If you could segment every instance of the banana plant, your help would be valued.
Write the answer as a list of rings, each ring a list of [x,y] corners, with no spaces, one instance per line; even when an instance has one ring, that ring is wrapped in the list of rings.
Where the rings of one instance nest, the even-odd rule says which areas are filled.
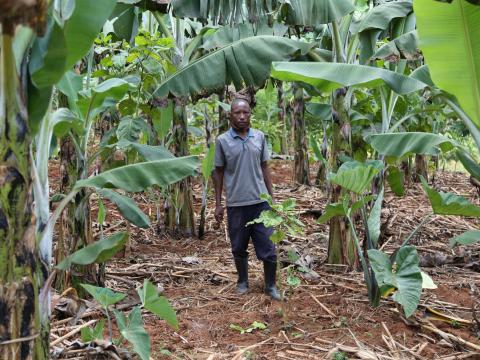
[[[321,224],[338,215],[346,216],[351,226],[355,246],[364,274],[370,304],[375,307],[379,305],[381,296],[385,297],[391,295],[394,301],[398,302],[402,306],[407,317],[412,315],[419,304],[422,288],[435,288],[429,276],[421,271],[419,267],[419,258],[415,247],[406,245],[412,236],[408,236],[401,247],[390,256],[377,249],[380,230],[381,203],[383,199],[383,189],[377,196],[375,200],[368,190],[374,178],[383,168],[382,160],[370,160],[364,163],[356,162],[344,162],[335,175],[331,174],[330,181],[342,187],[342,201],[328,205],[325,212],[318,220]],[[353,220],[354,212],[360,212],[364,231],[363,248],[360,242]],[[369,203],[373,200],[375,201],[368,211]]]
[[[0,7],[2,27],[0,100],[2,110],[0,116],[0,150],[2,157],[1,167],[9,170],[2,174],[6,186],[2,186],[0,211],[2,222],[2,242],[0,252],[3,258],[2,281],[4,288],[1,294],[14,294],[10,299],[1,299],[8,309],[0,336],[4,339],[12,340],[11,345],[1,346],[2,357],[13,359],[30,357],[38,359],[48,359],[48,320],[50,312],[50,284],[47,280],[51,261],[51,236],[40,237],[39,233],[43,230],[49,205],[45,192],[46,184],[45,167],[38,164],[38,177],[32,178],[35,164],[30,151],[38,149],[38,144],[44,144],[41,136],[33,144],[33,140],[41,128],[49,128],[43,123],[45,114],[50,105],[53,87],[73,65],[87,53],[96,35],[110,14],[115,4],[115,0],[97,1],[87,0],[79,2],[70,2],[73,7],[60,9],[45,1],[35,1],[10,7],[10,3],[3,3]],[[15,340],[33,336],[32,332],[40,334],[31,341],[22,341],[19,351]],[[21,306],[11,303],[20,298],[25,299]],[[22,326],[7,319],[20,319]],[[17,290],[12,291],[8,286],[14,286]],[[17,33],[17,25],[27,25],[19,28]],[[15,255],[16,248],[21,254]]]

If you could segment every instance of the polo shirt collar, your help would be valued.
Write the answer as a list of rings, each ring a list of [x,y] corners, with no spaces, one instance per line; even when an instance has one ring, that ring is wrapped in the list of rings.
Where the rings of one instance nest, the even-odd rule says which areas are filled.
[[[229,132],[232,138],[241,138],[241,136],[231,127],[229,130]],[[254,133],[252,129],[253,128],[249,128],[249,130],[246,138],[254,137]]]

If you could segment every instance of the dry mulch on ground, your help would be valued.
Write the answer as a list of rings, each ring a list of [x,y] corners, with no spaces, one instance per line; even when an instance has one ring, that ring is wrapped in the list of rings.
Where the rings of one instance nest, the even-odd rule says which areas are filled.
[[[288,241],[282,248],[283,255],[289,249],[295,251],[318,276],[303,276],[301,285],[290,294],[285,304],[287,317],[282,316],[280,303],[272,301],[262,293],[263,270],[252,249],[250,259],[250,292],[240,297],[235,292],[236,275],[225,227],[214,230],[213,209],[210,205],[207,216],[207,233],[204,239],[176,239],[166,236],[158,236],[153,229],[143,230],[132,227],[132,250],[129,258],[112,261],[107,265],[107,287],[130,294],[124,301],[124,308],[137,302],[135,288],[148,279],[164,288],[164,292],[177,311],[181,329],[176,332],[152,315],[145,315],[146,326],[152,339],[152,358],[213,359],[309,359],[333,358],[342,359],[340,353],[351,359],[441,359],[480,358],[480,345],[478,341],[474,309],[477,301],[479,280],[478,246],[452,249],[448,245],[448,238],[478,226],[477,220],[458,217],[432,216],[411,240],[417,246],[426,272],[433,278],[439,289],[424,291],[419,309],[414,317],[406,320],[400,308],[390,299],[384,299],[377,309],[369,306],[362,273],[348,271],[345,267],[326,265],[328,226],[317,224],[315,210],[323,210],[327,201],[325,194],[316,187],[296,186],[290,181],[291,163],[277,160],[272,166],[277,200],[295,197],[300,219],[306,224],[305,235]],[[385,252],[393,252],[431,210],[427,198],[419,185],[412,185],[403,198],[398,198],[387,190],[382,215],[382,245]],[[478,196],[463,173],[438,173],[434,185],[436,189],[464,195],[477,204]],[[467,327],[458,322],[451,324],[434,320],[428,308],[471,322]],[[266,329],[243,334],[231,328],[231,323],[247,329],[254,321],[266,324]],[[119,229],[125,226],[112,210],[107,219]],[[155,214],[155,206],[144,201],[142,210]],[[195,194],[201,194],[200,187],[195,185]],[[198,195],[195,200],[198,206],[200,199]],[[61,328],[56,334],[63,335]]]

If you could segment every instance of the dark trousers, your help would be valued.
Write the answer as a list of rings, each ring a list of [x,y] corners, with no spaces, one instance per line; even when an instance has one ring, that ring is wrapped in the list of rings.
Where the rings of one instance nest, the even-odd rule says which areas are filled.
[[[250,237],[254,246],[257,258],[262,261],[276,262],[276,257],[275,246],[269,238],[273,232],[273,228],[266,228],[263,224],[245,225],[249,222],[259,217],[262,211],[270,209],[268,203],[264,202],[252,205],[235,207],[227,207],[228,227],[229,236],[231,241],[232,251],[234,258],[245,258],[249,256],[247,250]]]

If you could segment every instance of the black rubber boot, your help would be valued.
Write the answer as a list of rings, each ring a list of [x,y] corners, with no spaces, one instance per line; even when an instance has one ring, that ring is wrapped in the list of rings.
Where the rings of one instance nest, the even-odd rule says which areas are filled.
[[[248,258],[234,258],[237,271],[238,275],[238,279],[237,283],[236,290],[238,294],[245,294],[248,290]]]
[[[265,294],[269,295],[273,300],[281,301],[282,299],[280,294],[276,286],[276,270],[277,266],[276,262],[264,261],[264,265],[265,287]]]

